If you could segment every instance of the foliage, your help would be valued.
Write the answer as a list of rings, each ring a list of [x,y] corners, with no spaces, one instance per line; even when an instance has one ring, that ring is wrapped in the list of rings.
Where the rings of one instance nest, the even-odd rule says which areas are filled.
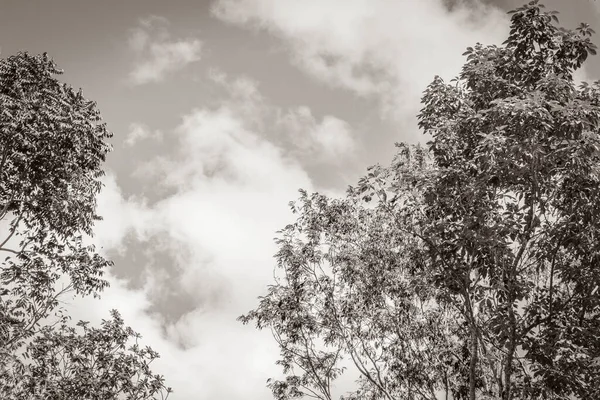
[[[101,188],[102,165],[111,146],[106,141],[112,136],[103,123],[95,104],[54,77],[61,72],[47,55],[36,56],[20,53],[0,61],[0,215],[5,236],[0,242],[0,251],[6,255],[0,266],[0,385],[3,398],[95,398],[90,394],[72,397],[68,394],[75,390],[69,383],[83,384],[85,369],[70,369],[76,378],[57,369],[56,364],[81,353],[90,358],[102,343],[123,346],[122,338],[131,336],[132,332],[125,330],[116,314],[112,323],[105,323],[101,331],[85,328],[83,335],[78,336],[66,325],[68,318],[59,306],[59,296],[71,291],[81,295],[97,295],[108,284],[102,277],[104,271],[111,263],[96,253],[94,247],[84,244],[85,236],[91,236],[94,222],[100,218],[96,213],[96,196]],[[114,364],[106,357],[102,363],[93,363],[94,368],[121,368],[122,373],[128,372],[125,362],[145,375],[150,374],[141,363],[155,354],[133,350],[130,356],[120,355]],[[53,341],[57,347],[43,348],[46,341]],[[76,360],[70,358],[71,368],[77,365]],[[34,376],[36,385],[26,384]]]
[[[278,262],[281,275],[256,308],[240,320],[271,329],[280,346],[285,380],[270,383],[276,399],[287,399],[305,396],[331,400],[331,382],[340,374],[343,357],[359,372],[358,389],[346,398],[395,399],[433,399],[451,395],[455,399],[600,399],[600,269],[600,157],[600,83],[575,85],[572,75],[596,49],[589,38],[593,32],[585,23],[572,32],[556,26],[557,15],[534,1],[511,12],[511,33],[502,46],[477,45],[466,50],[466,62],[458,78],[448,84],[437,76],[424,92],[418,124],[431,139],[427,149],[401,144],[391,167],[374,167],[343,200],[301,193],[297,221],[280,232]]]
[[[24,399],[35,398],[35,394],[43,394],[44,398],[57,399],[88,399],[92,400],[121,399],[138,399],[165,398],[170,391],[164,391],[164,379],[160,376],[152,374],[149,365],[159,355],[149,347],[141,348],[138,344],[139,335],[128,327],[124,327],[123,321],[117,312],[112,311],[112,320],[102,322],[101,328],[89,328],[87,322],[79,321],[77,329],[62,322],[58,328],[46,325],[42,327],[28,348],[26,363],[11,371],[3,377],[3,382],[8,383],[12,398]],[[127,348],[132,338],[136,342]]]

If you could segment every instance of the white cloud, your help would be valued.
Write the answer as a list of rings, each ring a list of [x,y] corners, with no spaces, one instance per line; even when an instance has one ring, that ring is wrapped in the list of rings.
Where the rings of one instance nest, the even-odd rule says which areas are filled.
[[[131,82],[138,85],[162,81],[167,74],[175,72],[201,59],[202,42],[196,38],[172,39],[168,29],[168,21],[161,17],[151,17],[141,20],[138,27],[132,30],[129,39],[129,45],[137,59],[134,68],[129,75]]]
[[[213,7],[214,14],[223,20],[234,24],[267,30],[288,44],[292,61],[300,68],[319,80],[328,84],[348,89],[361,96],[374,96],[380,100],[384,115],[403,118],[414,117],[418,108],[420,94],[436,74],[450,79],[457,74],[464,60],[461,56],[467,46],[471,46],[476,42],[499,44],[507,35],[508,21],[504,12],[478,2],[459,2],[450,13],[440,0],[349,0],[342,3],[336,0],[308,0],[300,2],[292,0],[219,0]]]
[[[124,142],[125,146],[132,146],[139,141],[148,139],[161,140],[162,138],[162,133],[157,130],[153,131],[148,128],[145,124],[135,122],[130,124],[128,133],[126,138]]]
[[[239,76],[231,78],[219,69],[214,68],[209,71],[209,79],[219,87],[225,91],[225,100],[220,98],[220,104],[224,105],[233,110],[242,117],[247,124],[251,124],[256,128],[263,130],[266,128],[265,123],[269,119],[269,114],[273,112],[273,106],[269,104],[259,91],[259,86],[258,82],[246,76]]]
[[[96,222],[94,228],[94,242],[100,247],[104,249],[104,253],[113,250],[120,252],[124,251],[123,242],[124,238],[129,234],[134,234],[140,241],[147,237],[145,230],[151,219],[150,212],[146,206],[144,201],[132,197],[125,199],[122,194],[115,177],[113,173],[108,173],[102,180],[104,186],[97,198],[98,215],[103,216],[103,220]]]
[[[263,103],[264,100],[258,89],[258,82],[245,76],[239,76],[232,79],[229,78],[226,73],[213,67],[209,72],[209,79],[226,89],[230,101],[232,100],[253,103]]]
[[[311,181],[297,161],[286,157],[282,150],[264,139],[257,133],[246,128],[243,120],[228,107],[215,110],[197,110],[186,116],[176,131],[180,145],[178,154],[168,163],[163,164],[164,182],[178,189],[178,193],[156,205],[157,219],[172,240],[173,251],[181,255],[181,244],[187,250],[180,259],[182,272],[180,282],[182,288],[217,307],[235,305],[239,314],[245,310],[268,282],[272,271],[272,255],[275,251],[272,240],[275,231],[290,218],[287,202],[297,197],[297,190],[302,187],[311,188]]]
[[[226,91],[228,100],[224,103],[227,107],[243,117],[244,121],[256,129],[273,131],[272,140],[294,157],[305,163],[326,163],[335,165],[353,155],[356,148],[356,139],[350,124],[343,120],[331,115],[324,115],[319,122],[308,106],[302,106],[285,109],[269,103],[261,94],[258,89],[258,83],[244,76],[228,79],[227,75],[217,70],[212,70],[209,76],[212,81],[216,83]]]
[[[337,161],[353,154],[355,147],[355,143],[350,126],[346,121],[340,119],[330,115],[323,117],[322,121],[318,122],[308,107],[301,106],[284,113],[277,122],[281,127],[283,131],[299,149],[307,155],[315,159],[322,160]]]
[[[121,311],[127,323],[144,336],[143,342],[161,353],[161,358],[153,365],[156,373],[163,373],[174,390],[173,399],[196,400],[220,398],[235,399],[263,399],[271,396],[265,385],[266,378],[279,375],[280,369],[274,363],[278,356],[277,347],[270,334],[239,323],[236,318],[251,309],[272,279],[276,247],[273,240],[276,231],[293,219],[287,203],[297,198],[299,188],[313,189],[311,180],[301,165],[279,146],[266,139],[265,134],[245,111],[244,103],[259,95],[246,80],[222,81],[231,91],[221,107],[196,109],[184,116],[169,138],[177,150],[154,165],[153,178],[157,186],[170,186],[172,195],[150,206],[140,199],[124,198],[113,177],[109,175],[99,199],[99,211],[105,219],[97,226],[96,243],[108,250],[122,250],[125,236],[138,239],[135,245],[129,239],[127,252],[143,251],[153,237],[160,237],[179,278],[169,286],[161,271],[152,271],[142,290],[127,289],[127,282],[110,277],[111,285],[98,303],[88,299],[74,302],[76,318],[97,320],[107,316],[107,309],[114,307]],[[195,309],[171,324],[148,310],[169,290],[185,292],[194,300]]]

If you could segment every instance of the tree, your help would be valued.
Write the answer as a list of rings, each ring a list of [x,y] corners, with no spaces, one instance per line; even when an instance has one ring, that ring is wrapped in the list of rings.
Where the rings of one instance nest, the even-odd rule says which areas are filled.
[[[302,192],[297,221],[280,232],[278,262],[281,273],[257,308],[241,319],[271,329],[280,346],[285,380],[269,383],[277,399],[304,397],[331,399],[331,382],[342,372],[340,360],[345,356],[359,373],[358,389],[347,398],[396,399],[545,399],[600,398],[600,262],[600,83],[575,85],[573,74],[596,49],[589,38],[593,32],[585,23],[572,32],[556,26],[556,12],[547,12],[536,0],[511,12],[511,34],[501,47],[477,45],[466,50],[466,62],[458,78],[446,83],[437,76],[424,92],[418,124],[431,139],[426,149],[402,144],[390,167],[374,166],[342,200]]]
[[[60,296],[68,292],[97,296],[108,284],[102,277],[105,269],[112,264],[97,253],[93,247],[84,243],[87,237],[92,235],[94,221],[101,219],[96,213],[96,196],[101,188],[102,164],[111,148],[107,141],[112,135],[106,128],[94,103],[54,77],[62,73],[47,55],[33,56],[25,52],[0,60],[0,216],[6,236],[0,241],[0,250],[5,256],[0,267],[0,392],[3,399],[49,398],[116,399],[123,395],[130,399],[152,399],[165,390],[161,377],[151,375],[146,363],[157,357],[156,353],[134,346],[126,350],[127,341],[138,335],[125,326],[116,311],[111,321],[105,321],[100,329],[90,328],[83,322],[76,328],[68,325],[69,318],[59,303]]]

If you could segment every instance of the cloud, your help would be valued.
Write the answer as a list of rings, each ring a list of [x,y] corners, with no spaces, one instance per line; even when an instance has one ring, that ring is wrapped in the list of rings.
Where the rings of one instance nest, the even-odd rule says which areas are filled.
[[[313,115],[313,111],[307,106],[301,106],[285,108],[272,104],[260,94],[257,82],[245,76],[228,79],[227,74],[213,68],[208,77],[225,91],[228,99],[226,103],[229,108],[234,110],[244,118],[245,122],[255,128],[269,132],[272,141],[293,157],[304,163],[323,163],[333,165],[338,165],[354,154],[356,147],[356,140],[355,133],[348,122],[333,115],[323,115],[320,121]]]
[[[162,138],[162,134],[159,130],[152,131],[145,125],[141,123],[131,123],[129,127],[129,131],[123,145],[130,147],[139,141],[148,139],[161,140]]]
[[[298,149],[314,159],[325,160],[339,160],[344,158],[353,154],[355,149],[355,141],[349,124],[345,121],[330,115],[324,116],[321,122],[317,122],[309,107],[303,106],[289,110],[280,117],[277,123]]]
[[[113,306],[121,311],[127,323],[144,336],[143,343],[150,345],[163,356],[153,366],[156,373],[163,373],[175,391],[174,398],[185,400],[222,398],[235,399],[263,399],[271,396],[265,385],[266,379],[281,373],[274,363],[279,352],[270,334],[239,323],[236,318],[256,305],[257,299],[271,282],[274,265],[273,256],[277,249],[273,241],[276,231],[293,219],[287,203],[297,198],[299,188],[313,189],[312,180],[297,158],[269,138],[248,110],[253,100],[262,97],[251,80],[222,78],[220,84],[226,93],[220,105],[195,109],[182,116],[179,124],[166,136],[175,150],[153,161],[146,177],[158,187],[169,188],[169,195],[151,205],[139,198],[125,198],[113,175],[108,175],[99,198],[99,213],[105,218],[96,227],[96,244],[104,247],[105,252],[119,251],[132,261],[149,247],[162,253],[163,264],[154,258],[155,252],[138,268],[145,277],[140,288],[132,289],[128,281],[115,278],[116,269],[129,267],[116,264],[110,277],[111,287],[104,293],[101,303],[86,299],[73,301],[74,317],[97,321],[107,316],[107,310]],[[151,311],[156,304],[168,302],[173,292],[184,293],[191,304],[190,310],[174,320]],[[271,118],[270,106],[266,105],[260,117]]]
[[[224,72],[216,68],[209,69],[208,77],[216,86],[224,92],[224,96],[219,99],[219,104],[225,105],[242,117],[247,124],[251,123],[256,128],[263,130],[267,128],[269,117],[274,111],[274,106],[267,101],[259,90],[259,83],[255,80],[247,76],[238,76],[231,78]]]
[[[109,172],[103,177],[102,182],[104,186],[97,198],[97,207],[99,215],[104,216],[103,220],[96,222],[94,228],[94,236],[93,241],[102,249],[105,255],[109,250],[120,252],[126,250],[123,243],[126,236],[131,234],[140,240],[144,239],[147,236],[145,230],[149,223],[152,216],[143,199],[138,199],[134,197],[124,198],[118,185],[114,174]]]
[[[160,82],[169,74],[182,69],[192,63],[199,61],[201,57],[202,42],[196,38],[172,39],[168,29],[168,22],[165,18],[153,16],[139,21],[139,26],[132,30],[129,39],[129,46],[137,58],[135,66],[129,75],[131,83],[139,85],[154,82]]]
[[[268,31],[286,44],[293,63],[319,81],[337,87],[345,88],[360,96],[374,97],[379,100],[383,116],[395,118],[414,117],[418,106],[420,94],[436,74],[450,79],[457,74],[464,60],[460,55],[477,41],[490,44],[502,42],[508,32],[508,20],[503,11],[476,1],[459,1],[449,10],[441,0],[402,1],[394,0],[348,0],[341,6],[337,0],[308,0],[301,2],[290,0],[218,0],[213,7],[214,15],[229,23]]]

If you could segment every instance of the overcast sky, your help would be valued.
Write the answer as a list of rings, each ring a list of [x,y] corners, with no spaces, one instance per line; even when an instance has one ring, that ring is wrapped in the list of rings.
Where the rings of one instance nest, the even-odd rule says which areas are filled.
[[[415,125],[421,92],[436,74],[450,80],[460,71],[463,49],[476,43],[501,44],[509,32],[506,11],[522,3],[514,0],[181,0],[36,0],[0,0],[0,50],[2,58],[24,49],[32,53],[48,52],[65,72],[63,79],[96,101],[113,135],[114,152],[108,157],[106,185],[98,201],[104,221],[97,226],[95,240],[115,263],[110,275],[111,285],[100,300],[70,301],[75,317],[95,321],[108,317],[108,309],[119,308],[128,323],[162,356],[154,367],[174,389],[173,400],[262,400],[271,398],[265,380],[280,373],[274,364],[278,354],[270,333],[239,324],[235,318],[253,308],[272,280],[275,232],[292,221],[287,202],[296,199],[298,188],[338,195],[357,180],[369,164],[389,162],[395,141],[423,141]],[[584,20],[596,28],[600,14],[592,0],[546,0],[547,7],[559,10],[562,24],[572,28]],[[578,78],[594,80],[600,78],[600,63],[594,58]],[[338,391],[351,388],[347,378],[339,384]]]

